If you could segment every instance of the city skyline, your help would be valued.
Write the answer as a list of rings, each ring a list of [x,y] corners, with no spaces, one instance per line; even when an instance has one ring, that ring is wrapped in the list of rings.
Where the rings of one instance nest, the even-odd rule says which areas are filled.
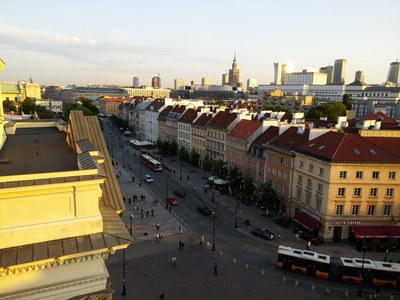
[[[293,66],[293,71],[300,71],[308,67],[316,68],[333,65],[336,59],[347,59],[345,81],[347,85],[353,81],[356,71],[363,70],[366,83],[380,84],[386,81],[390,64],[400,57],[400,41],[393,36],[400,23],[396,15],[400,5],[397,1],[365,1],[361,4],[342,1],[322,4],[318,1],[289,2],[282,4],[266,1],[204,1],[197,3],[177,0],[168,2],[156,1],[149,3],[142,1],[115,1],[112,6],[108,1],[87,1],[83,3],[76,1],[52,2],[45,0],[38,4],[23,0],[18,2],[6,0],[2,5],[2,17],[0,23],[0,33],[1,57],[7,65],[2,74],[0,81],[12,81],[25,80],[32,77],[35,82],[45,85],[58,84],[64,85],[111,84],[131,86],[133,77],[140,77],[140,84],[151,85],[152,77],[160,74],[162,86],[172,88],[175,78],[181,78],[187,85],[192,81],[201,84],[201,78],[209,76],[212,84],[221,84],[221,75],[229,70],[236,50],[237,65],[240,70],[240,81],[245,83],[249,78],[255,78],[259,84],[270,84],[274,79],[274,62],[286,63]]]

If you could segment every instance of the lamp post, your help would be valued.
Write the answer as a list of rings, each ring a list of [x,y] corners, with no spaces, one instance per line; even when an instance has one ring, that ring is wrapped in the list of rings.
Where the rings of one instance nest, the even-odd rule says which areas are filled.
[[[166,173],[166,179],[165,194],[166,208],[167,210],[169,206],[167,198],[168,196],[168,173]]]
[[[212,182],[213,180],[212,193],[212,202],[215,202],[214,194],[215,190],[215,168],[213,168],[213,177],[211,178],[213,178]]]
[[[364,268],[365,252],[365,246],[366,248],[365,242],[366,242],[364,237],[364,239],[362,248],[363,250],[363,257],[361,269],[360,274],[360,281],[357,296],[361,297],[362,295],[362,285],[364,273]]]
[[[125,168],[124,161],[124,156],[125,158],[124,152],[125,154],[124,149],[124,144],[122,145],[123,159],[123,168]]]
[[[237,220],[238,212],[238,200],[239,199],[235,198],[236,202],[235,200],[235,207],[236,205],[235,210],[235,228],[238,228]]]
[[[180,158],[180,180],[182,180],[182,162]]]
[[[125,274],[126,276],[125,269],[125,249],[123,249],[123,287],[122,294],[120,295],[125,296],[127,295],[126,286],[126,279]]]
[[[132,213],[130,216],[130,234],[132,237],[133,233],[133,222],[134,216]]]
[[[212,251],[215,251],[215,224],[216,216],[214,211],[212,212],[213,216],[213,234],[212,247]]]

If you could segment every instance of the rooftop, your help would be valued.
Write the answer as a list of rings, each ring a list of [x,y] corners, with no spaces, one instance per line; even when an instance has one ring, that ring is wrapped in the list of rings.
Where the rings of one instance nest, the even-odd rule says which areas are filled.
[[[77,159],[76,155],[66,142],[66,133],[59,131],[56,127],[50,128],[18,128],[15,135],[7,135],[7,139],[3,147],[0,151],[0,161],[2,161],[0,169],[0,176],[26,174],[54,172],[78,170]]]
[[[262,127],[262,122],[252,120],[248,120],[244,119],[239,122],[231,131],[228,135],[228,136],[237,138],[242,139],[248,139],[261,125]]]

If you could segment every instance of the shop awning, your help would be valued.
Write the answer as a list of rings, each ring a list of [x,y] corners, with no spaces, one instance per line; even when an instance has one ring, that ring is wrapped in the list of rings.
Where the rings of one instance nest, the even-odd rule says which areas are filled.
[[[319,225],[320,225],[320,222],[317,220],[313,218],[304,212],[300,212],[296,214],[293,219],[297,222],[302,225],[306,228],[309,229],[313,229]]]
[[[356,238],[379,238],[396,237],[400,237],[400,226],[353,226],[352,229],[353,233],[355,234]]]

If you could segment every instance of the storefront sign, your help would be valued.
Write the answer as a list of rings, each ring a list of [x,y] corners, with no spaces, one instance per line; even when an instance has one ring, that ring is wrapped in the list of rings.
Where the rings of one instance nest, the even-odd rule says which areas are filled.
[[[337,220],[339,221],[333,221],[332,224],[335,225],[361,225],[361,221],[350,221],[352,220],[347,221],[343,221]]]
[[[310,216],[316,220],[319,220],[317,221],[321,222],[321,218],[317,215],[310,212],[304,209],[303,208],[303,212]]]

